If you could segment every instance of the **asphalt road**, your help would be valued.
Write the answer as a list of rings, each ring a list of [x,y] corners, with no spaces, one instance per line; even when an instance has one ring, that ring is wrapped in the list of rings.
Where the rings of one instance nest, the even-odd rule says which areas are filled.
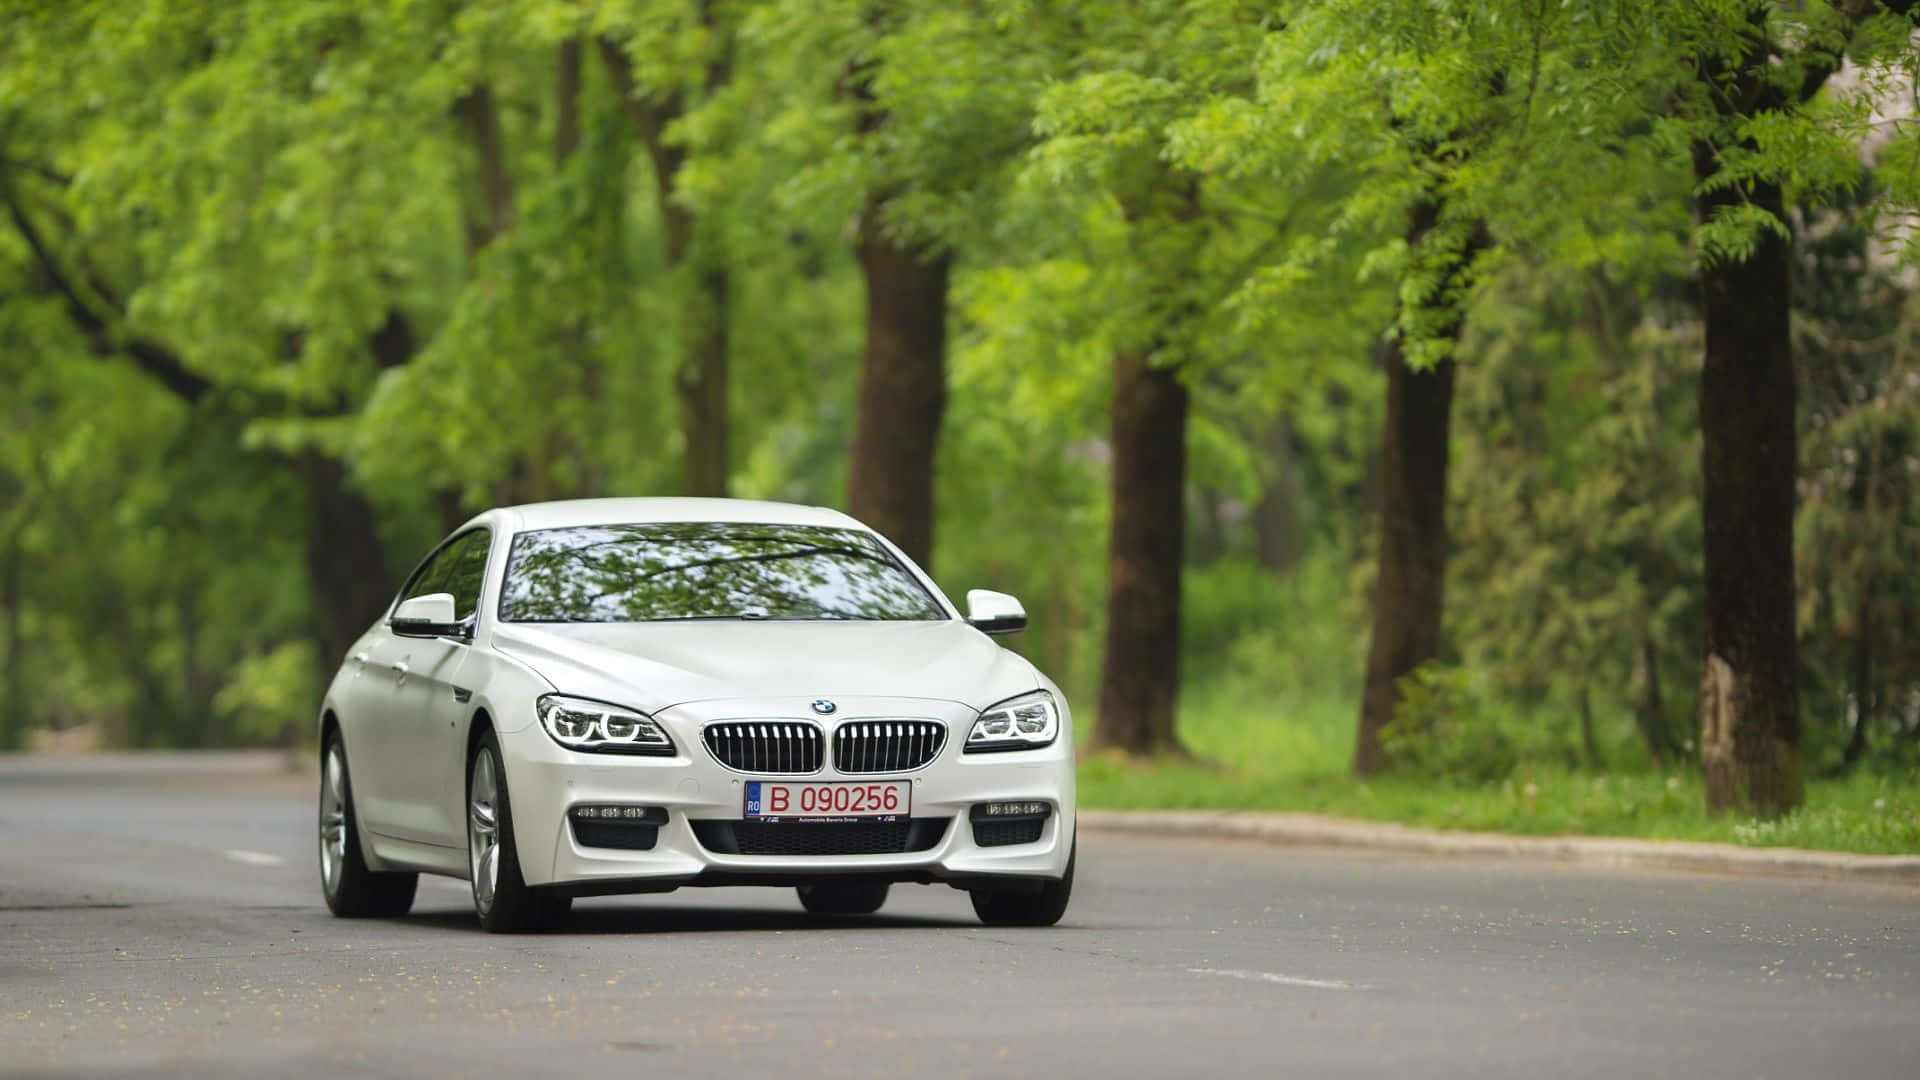
[[[581,902],[567,933],[497,938],[474,928],[463,883],[425,880],[413,917],[361,923],[332,919],[317,896],[308,781],[115,764],[53,771],[0,762],[0,1076],[289,1076],[1111,1076],[1274,1075],[1807,1077],[1920,1075],[1920,893],[1888,887],[1599,871],[1517,861],[1416,859],[1084,834],[1078,895],[1061,927],[1020,931],[979,928],[961,892],[900,885],[882,915],[852,921],[807,918],[787,890],[708,890]]]

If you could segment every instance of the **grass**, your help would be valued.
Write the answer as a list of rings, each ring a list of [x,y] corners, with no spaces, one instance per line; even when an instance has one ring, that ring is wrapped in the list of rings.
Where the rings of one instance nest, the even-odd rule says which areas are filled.
[[[1357,704],[1338,695],[1256,695],[1229,685],[1182,708],[1180,735],[1200,762],[1138,761],[1107,757],[1083,756],[1079,773],[1080,804],[1097,808],[1188,808],[1305,811],[1423,826],[1531,834],[1579,834],[1717,841],[1753,846],[1786,846],[1868,853],[1920,854],[1920,769],[1809,781],[1805,807],[1774,822],[1707,815],[1697,768],[1689,766],[1658,774],[1643,767],[1600,773],[1579,770],[1562,761],[1524,761],[1503,781],[1475,785],[1396,777],[1357,782],[1346,774]],[[1625,761],[1637,756],[1624,744],[1612,756]]]

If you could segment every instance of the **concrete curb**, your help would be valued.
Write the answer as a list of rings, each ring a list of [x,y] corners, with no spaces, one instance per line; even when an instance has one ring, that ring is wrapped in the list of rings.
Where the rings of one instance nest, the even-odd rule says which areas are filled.
[[[107,776],[162,778],[234,776],[262,776],[313,771],[318,759],[311,752],[266,749],[244,750],[216,750],[184,751],[145,750],[92,752],[81,754],[12,753],[0,754],[0,779],[50,781]]]
[[[1865,855],[1790,848],[1751,848],[1714,843],[1579,836],[1531,836],[1431,829],[1299,813],[1232,811],[1140,811],[1080,810],[1077,822],[1088,828],[1106,832],[1236,838],[1303,847],[1329,847],[1436,856],[1487,856],[1533,858],[1612,867],[1829,879],[1920,888],[1920,856]]]

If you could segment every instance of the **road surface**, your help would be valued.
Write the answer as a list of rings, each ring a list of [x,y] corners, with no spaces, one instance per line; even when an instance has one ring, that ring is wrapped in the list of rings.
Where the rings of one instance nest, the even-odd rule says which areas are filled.
[[[811,919],[787,890],[685,890],[675,895],[581,901],[566,933],[504,938],[476,931],[463,883],[426,879],[411,918],[357,922],[332,919],[318,899],[308,780],[112,763],[59,769],[0,762],[0,1076],[646,1076],[1150,1076],[1775,1077],[1920,1075],[1920,893],[1888,887],[1600,871],[1518,861],[1434,860],[1281,849],[1249,843],[1083,836],[1079,889],[1064,924],[1047,931],[979,927],[963,894],[943,887],[897,886],[885,912],[867,919]]]

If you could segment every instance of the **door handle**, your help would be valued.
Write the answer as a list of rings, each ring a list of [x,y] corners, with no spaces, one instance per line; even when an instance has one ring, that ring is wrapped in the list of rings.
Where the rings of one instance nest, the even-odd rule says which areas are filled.
[[[408,663],[404,660],[394,661],[390,666],[395,675],[397,685],[404,685],[409,669]]]
[[[356,664],[355,673],[356,676],[363,672],[370,655],[364,650],[353,655],[352,659]]]

